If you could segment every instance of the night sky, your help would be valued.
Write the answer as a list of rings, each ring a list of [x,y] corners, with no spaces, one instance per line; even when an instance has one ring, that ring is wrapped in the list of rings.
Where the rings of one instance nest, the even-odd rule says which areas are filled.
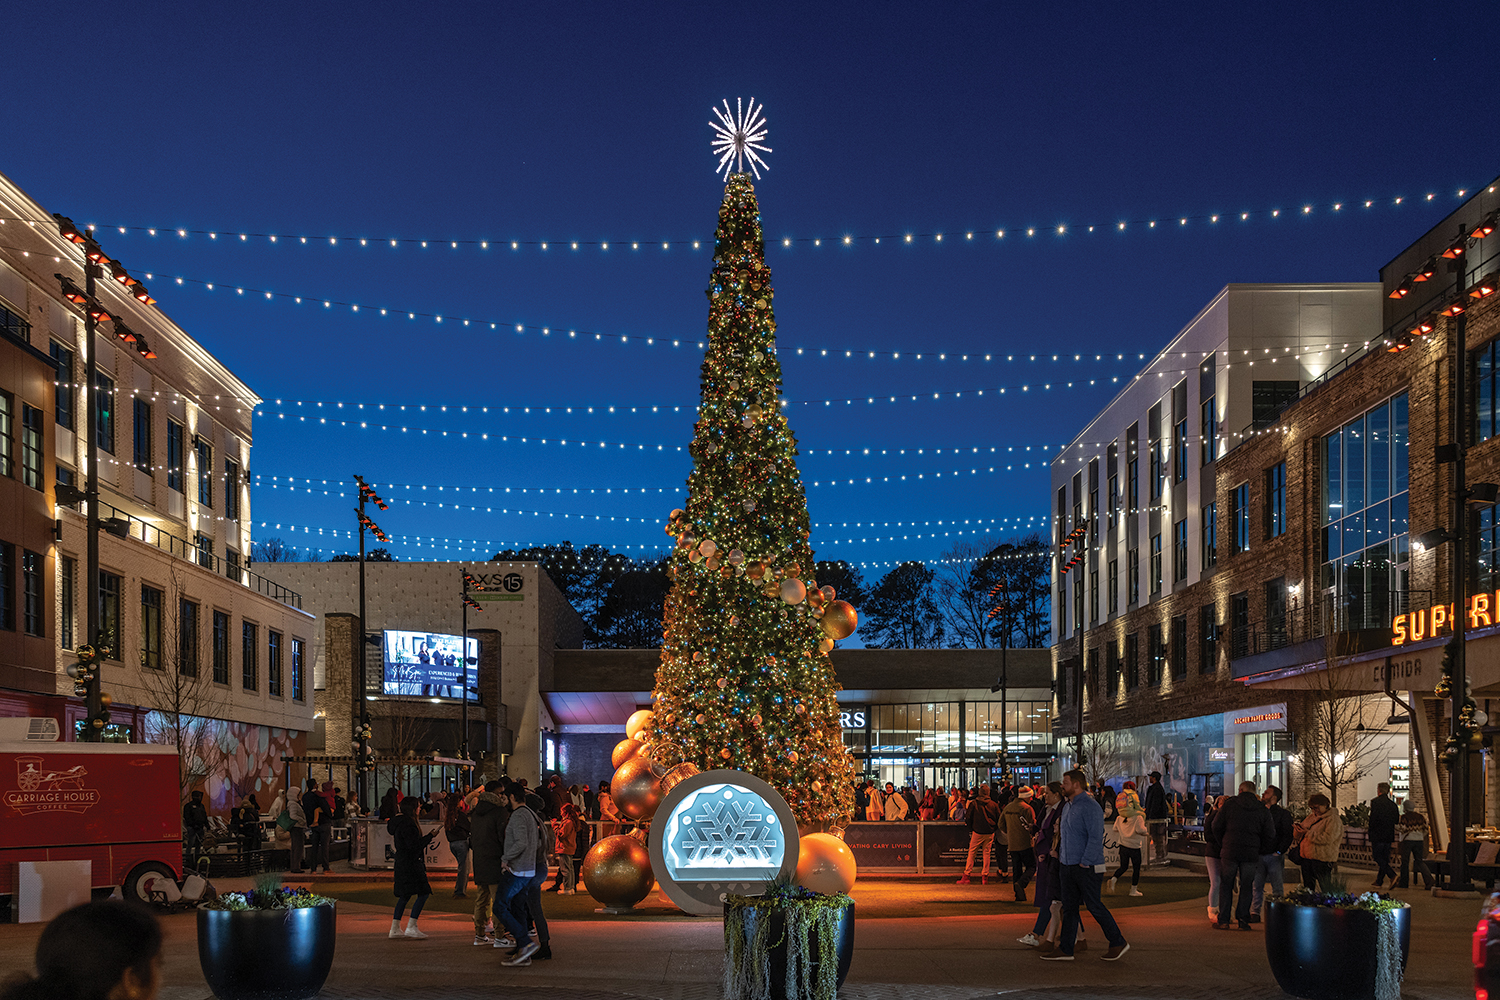
[[[352,499],[334,496],[358,472],[399,502],[378,517],[400,559],[486,557],[502,547],[570,540],[644,553],[664,544],[664,516],[681,502],[706,317],[713,230],[722,189],[709,148],[711,105],[751,95],[767,107],[771,169],[757,185],[775,285],[779,343],[819,558],[850,558],[875,577],[896,560],[935,560],[958,539],[1044,525],[1048,459],[1137,370],[1227,282],[1376,281],[1377,269],[1500,170],[1488,5],[1456,3],[1437,13],[1404,5],[1139,5],[1045,11],[1053,5],[225,4],[47,4],[23,0],[8,7],[3,171],[48,208],[83,223],[160,229],[100,232],[103,248],[147,280],[161,307],[267,400],[254,427],[255,533],[328,554],[347,550]],[[287,491],[288,477],[317,480],[317,494]]]

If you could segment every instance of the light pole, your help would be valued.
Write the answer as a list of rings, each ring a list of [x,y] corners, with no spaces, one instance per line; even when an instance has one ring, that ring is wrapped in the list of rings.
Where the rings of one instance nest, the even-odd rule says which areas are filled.
[[[357,647],[358,651],[358,682],[354,696],[359,762],[357,796],[362,807],[369,807],[366,798],[366,776],[365,763],[369,756],[370,719],[368,714],[367,677],[367,648],[369,641],[365,625],[366,617],[365,533],[368,529],[378,540],[388,543],[390,538],[365,513],[367,500],[383,511],[389,507],[359,475],[355,475],[358,495],[357,517],[359,545],[358,560],[358,577],[359,627]]]
[[[467,614],[470,609],[481,611],[483,607],[468,596],[471,589],[481,591],[485,589],[482,583],[472,577],[464,566],[461,571],[462,579],[462,616],[461,667],[461,734],[459,752],[460,759],[469,761],[469,732],[468,709],[470,687],[468,683],[469,671]],[[474,663],[477,675],[477,656]]]

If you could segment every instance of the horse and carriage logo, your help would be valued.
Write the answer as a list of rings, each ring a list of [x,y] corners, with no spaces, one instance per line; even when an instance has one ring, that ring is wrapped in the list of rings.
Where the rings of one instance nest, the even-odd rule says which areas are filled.
[[[17,787],[6,791],[3,796],[3,803],[23,815],[44,812],[68,812],[82,814],[99,801],[99,790],[85,787],[85,779],[89,773],[82,764],[63,770],[48,769],[44,756],[27,754],[16,757]]]

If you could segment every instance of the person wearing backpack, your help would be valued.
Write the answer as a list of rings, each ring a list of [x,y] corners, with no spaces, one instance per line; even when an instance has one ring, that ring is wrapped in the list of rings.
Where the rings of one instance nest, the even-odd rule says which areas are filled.
[[[964,873],[956,883],[962,885],[971,883],[976,851],[983,849],[983,867],[981,877],[981,884],[987,883],[991,873],[991,860],[1000,814],[999,806],[991,799],[988,784],[981,783],[976,790],[975,796],[966,814],[966,824],[970,832],[970,843]]]

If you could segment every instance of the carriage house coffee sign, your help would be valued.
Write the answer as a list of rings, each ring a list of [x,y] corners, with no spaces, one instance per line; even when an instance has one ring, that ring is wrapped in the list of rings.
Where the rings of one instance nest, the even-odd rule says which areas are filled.
[[[82,814],[99,801],[100,794],[97,789],[86,787],[87,770],[82,764],[61,770],[51,769],[43,755],[23,754],[15,758],[17,774],[15,787],[7,789],[0,798],[7,807],[22,815],[56,812]]]
[[[1392,645],[1396,646],[1438,637],[1443,634],[1451,633],[1454,620],[1454,604],[1440,604],[1423,609],[1395,616],[1392,623]],[[1468,628],[1475,629],[1500,625],[1500,591],[1473,594],[1467,602]]]

